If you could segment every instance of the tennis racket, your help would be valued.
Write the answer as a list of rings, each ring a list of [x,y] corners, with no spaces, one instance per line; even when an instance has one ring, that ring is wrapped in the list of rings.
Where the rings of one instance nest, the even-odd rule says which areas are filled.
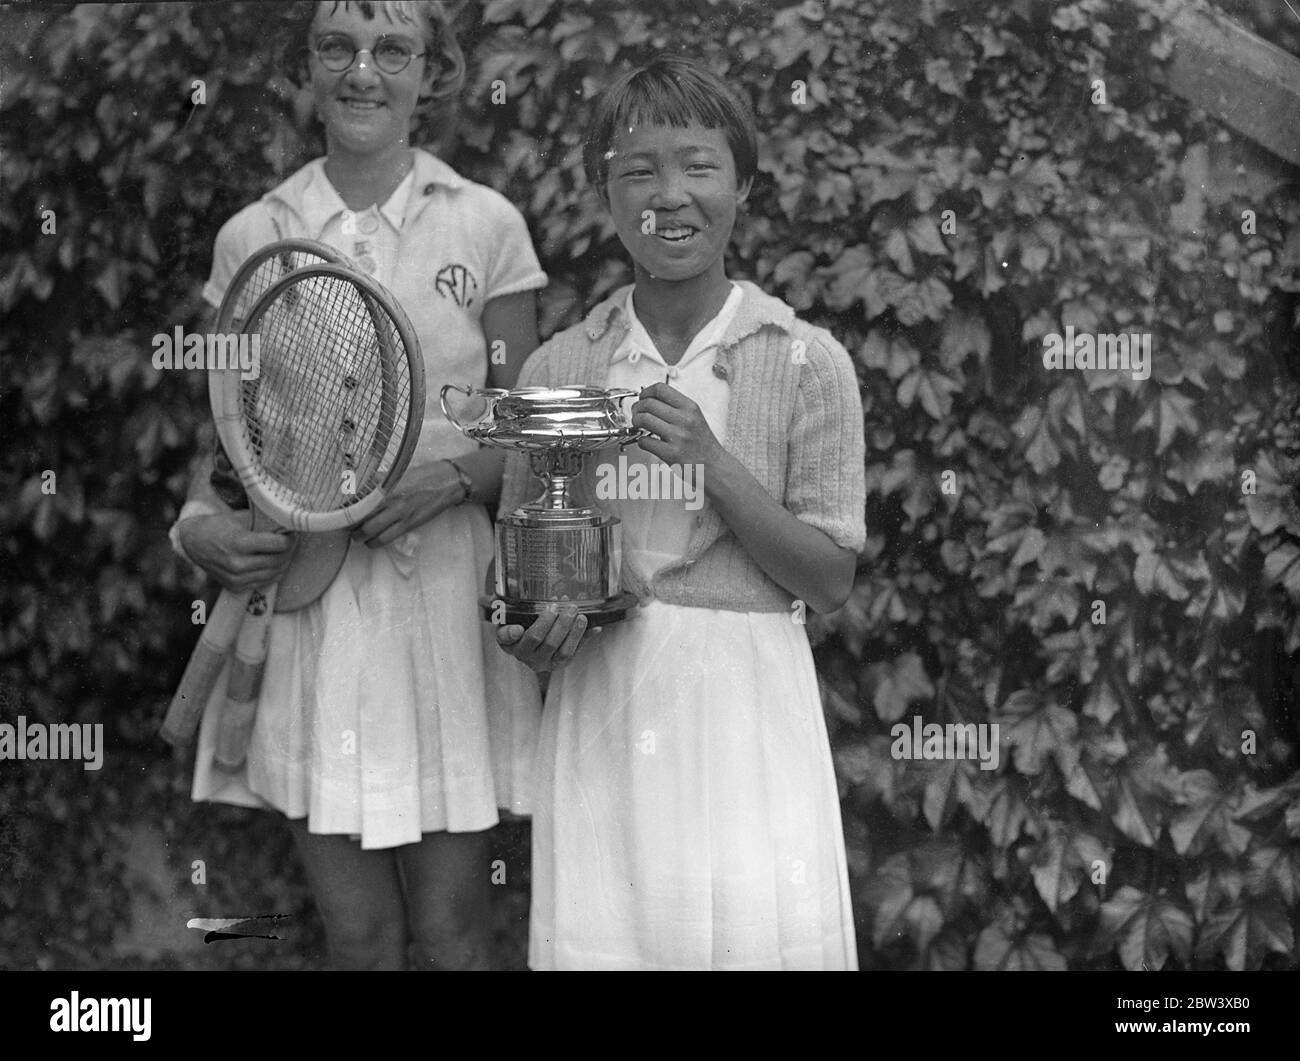
[[[192,740],[202,714],[244,620],[247,609],[260,607],[252,591],[222,593],[210,614],[165,717],[160,735],[172,745],[180,745]],[[323,243],[304,239],[287,239],[268,244],[249,257],[234,274],[220,304],[213,330],[222,335],[241,330],[251,308],[272,286],[297,269],[314,264],[347,262],[341,254]],[[221,377],[229,373],[209,372],[209,401],[214,404],[222,385]],[[319,593],[329,585],[322,572],[303,592],[292,595],[301,600],[319,585]],[[291,565],[282,580],[295,588],[305,579]],[[259,517],[255,508],[252,513],[252,529],[260,530],[275,526],[272,521]],[[345,535],[341,547],[333,546],[338,558],[330,580],[342,564],[347,544]],[[313,559],[330,550],[317,547]]]
[[[409,320],[388,291],[368,276],[336,263],[302,267],[275,283],[252,307],[242,330],[259,341],[260,371],[257,379],[242,381],[237,373],[225,373],[213,398],[217,432],[255,510],[285,529],[308,532],[347,531],[365,521],[379,507],[405,471],[417,443],[425,406],[424,366],[419,344]],[[274,585],[250,605],[236,643],[217,749],[217,762],[232,769],[242,763],[254,720],[276,591]]]

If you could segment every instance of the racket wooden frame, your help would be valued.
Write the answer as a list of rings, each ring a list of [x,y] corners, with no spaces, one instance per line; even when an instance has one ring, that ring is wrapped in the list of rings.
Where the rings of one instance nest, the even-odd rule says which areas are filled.
[[[243,331],[254,332],[264,314],[286,288],[316,277],[336,277],[357,285],[386,350],[385,367],[397,360],[382,315],[391,319],[407,353],[410,378],[405,436],[382,482],[355,503],[320,513],[285,502],[265,486],[258,474],[258,460],[240,428],[243,422],[241,379],[237,373],[227,372],[211,394],[217,433],[249,499],[280,526],[295,531],[321,532],[355,528],[372,515],[404,472],[414,453],[424,416],[425,396],[425,373],[419,343],[409,319],[390,293],[371,277],[343,264],[323,264],[303,267],[286,276],[265,292],[249,313]],[[387,378],[382,393],[390,394],[390,382]]]
[[[227,657],[239,634],[254,591],[233,591],[223,589],[209,616],[171,702],[160,731],[162,738],[173,746],[183,746],[193,739],[204,709],[219,678]],[[348,259],[333,248],[314,240],[292,238],[275,241],[260,248],[241,264],[227,286],[213,326],[217,335],[240,331],[251,310],[265,291],[250,293],[248,289],[258,270],[269,260],[281,257],[284,273],[267,284],[266,290],[304,265],[293,265],[292,255],[311,255],[326,263],[349,264]],[[210,371],[208,377],[210,405],[219,387],[219,377],[232,375],[228,372]],[[328,580],[317,578],[322,593],[340,568],[347,551],[344,547]],[[259,520],[255,509],[252,515],[254,528]]]
[[[396,409],[395,381],[392,368],[400,354],[393,343],[385,320],[391,320],[404,347],[410,382],[403,439],[382,482],[356,503],[325,514],[289,506],[267,489],[257,474],[258,462],[242,431],[243,399],[239,377],[229,372],[213,401],[218,434],[256,512],[283,527],[310,532],[355,528],[373,513],[405,472],[416,447],[423,419],[426,396],[423,356],[413,327],[396,300],[377,281],[346,266],[320,265],[298,269],[267,290],[250,311],[242,330],[255,333],[266,311],[289,288],[317,277],[338,277],[358,286],[382,347],[381,365],[384,372],[381,400],[391,411]],[[225,769],[237,769],[244,761],[253,728],[265,664],[270,623],[277,589],[274,585],[267,590],[264,606],[250,609],[239,632],[217,744],[216,760]],[[372,441],[371,448],[386,453],[392,433]]]

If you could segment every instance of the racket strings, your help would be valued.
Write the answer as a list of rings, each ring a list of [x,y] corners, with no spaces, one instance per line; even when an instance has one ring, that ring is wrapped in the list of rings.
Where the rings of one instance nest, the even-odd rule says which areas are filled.
[[[321,263],[324,259],[314,252],[303,250],[285,250],[265,258],[257,265],[241,287],[234,301],[229,328],[236,331],[242,328],[249,313],[256,302],[276,283],[291,272],[302,267]]]
[[[250,330],[259,338],[259,376],[242,384],[243,430],[264,487],[286,506],[324,513],[357,502],[385,482],[399,454],[410,411],[411,378],[399,330],[386,312],[349,280],[334,276],[310,276],[285,288],[269,304]]]

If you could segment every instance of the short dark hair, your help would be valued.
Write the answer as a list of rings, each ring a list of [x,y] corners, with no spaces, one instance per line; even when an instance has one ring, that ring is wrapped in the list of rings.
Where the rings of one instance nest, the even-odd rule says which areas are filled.
[[[366,19],[375,19],[380,8],[391,10],[399,20],[422,25],[422,31],[434,59],[440,63],[439,73],[428,98],[435,106],[444,103],[459,94],[466,79],[466,63],[452,24],[455,8],[438,0],[397,0],[388,6],[369,0],[324,0],[332,3],[331,12],[341,6],[345,9],[355,6]],[[289,5],[281,38],[286,70],[295,84],[304,85],[307,79],[307,49],[311,24],[315,18],[319,0],[300,0]]]
[[[583,149],[583,164],[588,179],[603,197],[612,145],[619,132],[640,123],[684,127],[694,124],[724,131],[735,163],[738,185],[754,176],[757,169],[757,130],[749,102],[710,70],[691,60],[671,56],[658,58],[618,78],[596,97],[589,133]]]

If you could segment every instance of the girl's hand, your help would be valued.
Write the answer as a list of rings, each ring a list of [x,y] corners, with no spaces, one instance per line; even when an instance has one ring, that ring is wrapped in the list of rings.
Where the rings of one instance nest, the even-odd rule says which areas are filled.
[[[499,626],[496,631],[497,644],[506,652],[537,672],[551,671],[564,665],[577,651],[587,628],[587,617],[578,613],[575,605],[553,606],[549,611],[541,615],[526,629],[519,625]]]
[[[443,460],[408,471],[403,476],[399,485],[364,522],[354,529],[352,536],[372,548],[390,544],[407,532],[428,522],[444,511],[461,503],[464,493],[459,477],[449,462]]]
[[[698,405],[684,394],[665,383],[657,383],[642,389],[639,400],[631,408],[633,426],[648,429],[652,434],[640,440],[637,445],[665,463],[684,465],[714,465],[724,450],[713,433]]]
[[[265,587],[279,580],[292,558],[295,538],[292,534],[248,530],[248,511],[190,517],[181,523],[178,532],[182,546],[193,561],[226,589],[237,592]]]

